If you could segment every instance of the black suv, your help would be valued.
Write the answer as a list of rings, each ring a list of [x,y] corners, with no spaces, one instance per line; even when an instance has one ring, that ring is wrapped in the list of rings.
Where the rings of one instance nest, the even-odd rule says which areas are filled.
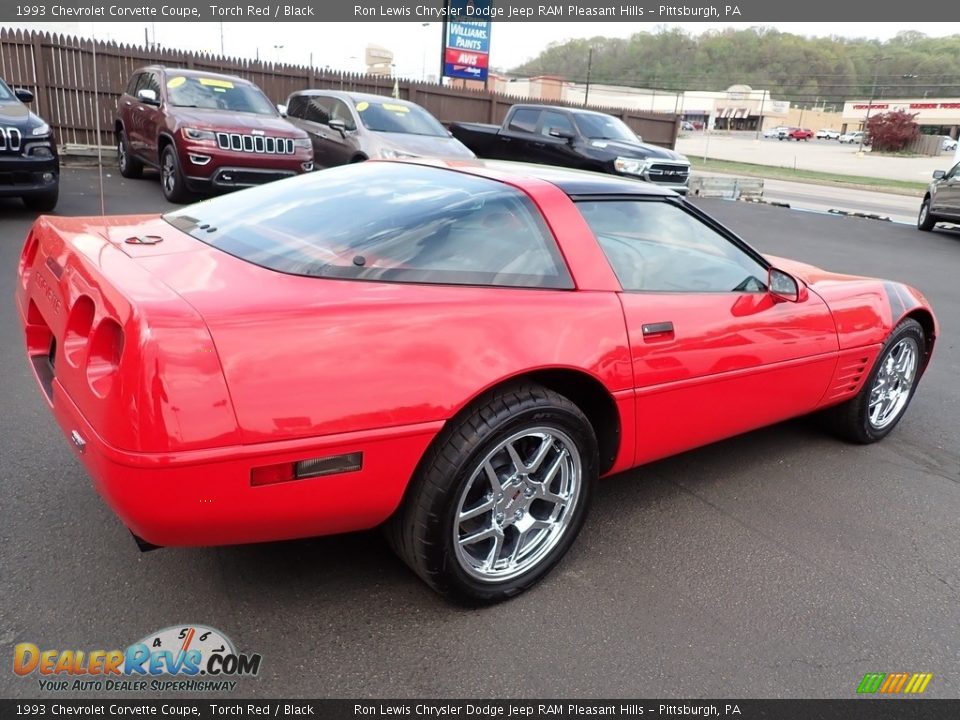
[[[59,189],[59,160],[56,142],[50,127],[43,119],[29,110],[25,104],[33,100],[33,93],[25,89],[12,90],[0,79],[0,197],[20,197],[29,209],[41,211],[52,211],[57,204]]]
[[[952,223],[960,223],[960,162],[948,171],[938,170],[933,173],[933,180],[930,184],[922,202],[917,223],[919,229],[925,231],[933,230],[937,223],[943,222]]]

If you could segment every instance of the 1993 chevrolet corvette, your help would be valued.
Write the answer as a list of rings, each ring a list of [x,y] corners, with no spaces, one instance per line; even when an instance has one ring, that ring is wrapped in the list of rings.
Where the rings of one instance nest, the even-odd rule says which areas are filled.
[[[579,534],[597,478],[789,418],[821,411],[840,435],[860,444],[881,440],[901,420],[932,354],[938,323],[921,293],[897,282],[834,274],[786,259],[766,257],[668,189],[611,176],[491,161],[367,162],[280,181],[155,216],[38,219],[23,248],[16,297],[30,362],[44,397],[102,497],[143,545],[198,546],[281,540],[384,526],[395,552],[431,587],[462,602],[494,602],[517,594],[544,577]]]

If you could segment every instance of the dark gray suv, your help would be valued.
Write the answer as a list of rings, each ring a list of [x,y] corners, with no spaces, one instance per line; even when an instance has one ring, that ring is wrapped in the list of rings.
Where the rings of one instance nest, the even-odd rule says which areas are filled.
[[[956,163],[949,171],[938,170],[933,173],[933,179],[928,188],[923,200],[918,217],[917,225],[920,230],[931,231],[938,222],[960,223],[960,163]]]

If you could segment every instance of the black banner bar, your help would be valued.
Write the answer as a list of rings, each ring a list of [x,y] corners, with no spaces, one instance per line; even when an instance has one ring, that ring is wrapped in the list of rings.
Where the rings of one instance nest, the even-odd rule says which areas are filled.
[[[501,22],[559,21],[564,22],[619,21],[653,25],[674,22],[781,22],[785,21],[864,22],[864,4],[854,2],[838,3],[831,0],[805,0],[801,2],[761,0],[725,0],[721,2],[646,2],[642,0],[585,0],[551,3],[547,0],[496,0],[478,16],[468,2],[464,8],[449,8],[443,0],[290,0],[284,3],[261,0],[233,2],[217,0],[0,0],[0,22],[62,22],[221,21],[225,22],[386,21],[402,22],[491,20]],[[937,0],[913,0],[907,4],[886,0],[874,0],[866,13],[871,21],[889,22],[906,21],[948,22],[959,18],[955,5]],[[461,11],[457,16],[450,16],[451,11]]]
[[[182,717],[206,719],[319,718],[460,718],[521,720],[526,719],[582,720],[586,718],[726,718],[741,720],[937,720],[960,717],[960,700],[890,699],[852,699],[846,700],[652,700],[628,699],[610,700],[300,700],[215,699],[207,700],[78,700],[74,699],[0,700],[0,719],[70,717]]]

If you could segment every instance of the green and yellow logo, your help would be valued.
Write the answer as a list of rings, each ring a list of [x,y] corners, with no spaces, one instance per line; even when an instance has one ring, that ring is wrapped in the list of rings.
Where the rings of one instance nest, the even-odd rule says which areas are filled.
[[[922,694],[933,677],[932,673],[866,673],[855,692],[859,694]]]

